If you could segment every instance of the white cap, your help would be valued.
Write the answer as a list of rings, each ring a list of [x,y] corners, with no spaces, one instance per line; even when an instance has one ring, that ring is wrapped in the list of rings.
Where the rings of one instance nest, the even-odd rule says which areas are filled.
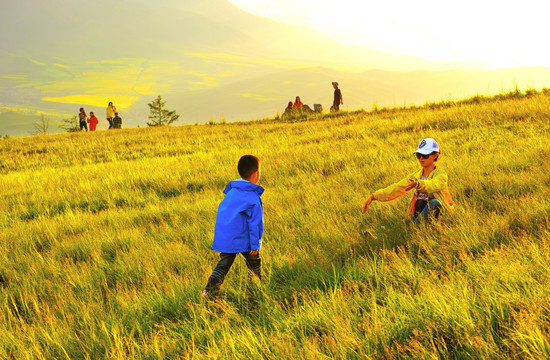
[[[426,155],[430,154],[434,152],[438,152],[439,154],[440,150],[439,147],[436,141],[432,138],[424,138],[419,144],[417,149],[414,153],[419,153],[425,155]]]

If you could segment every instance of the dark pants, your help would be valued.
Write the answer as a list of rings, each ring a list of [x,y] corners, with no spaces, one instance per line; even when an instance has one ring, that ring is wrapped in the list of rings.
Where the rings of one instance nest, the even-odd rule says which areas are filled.
[[[112,118],[107,118],[107,120],[109,124],[108,130],[109,128],[110,130],[113,126],[113,122]]]
[[[334,103],[331,108],[331,110],[330,108],[331,112],[338,112],[339,110],[339,105],[341,104],[337,103]]]
[[[84,121],[85,122],[81,121],[80,122],[80,129],[81,131],[85,129],[87,132],[88,130],[87,123]]]
[[[238,253],[220,253],[220,260],[211,275],[206,286],[206,290],[208,293],[215,294],[220,288]],[[240,253],[244,256],[246,264],[250,272],[250,275],[254,275],[261,279],[261,259],[259,253],[257,256],[251,257],[247,251]]]

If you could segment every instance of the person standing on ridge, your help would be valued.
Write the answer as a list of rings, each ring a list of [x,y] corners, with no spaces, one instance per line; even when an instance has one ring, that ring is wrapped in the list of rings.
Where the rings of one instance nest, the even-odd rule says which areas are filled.
[[[338,87],[339,86],[338,82],[332,82],[332,85],[335,90],[334,91],[334,97],[333,104],[331,108],[331,111],[339,112],[339,106],[344,104],[343,103],[343,99],[341,91]]]
[[[88,131],[87,122],[87,116],[85,111],[84,108],[80,108],[79,118],[79,122],[80,128],[81,131],[85,129],[87,131]]]
[[[94,114],[94,112],[90,112],[90,117],[87,121],[89,125],[89,130],[91,131],[95,131],[98,123],[99,122],[97,118]]]
[[[113,119],[115,115],[116,111],[116,107],[114,106],[112,102],[109,102],[108,106],[106,110],[106,118],[109,124],[109,129],[113,128]]]
[[[122,120],[118,113],[119,112],[115,112],[115,116],[112,120],[113,125],[112,126],[113,129],[121,129]]]

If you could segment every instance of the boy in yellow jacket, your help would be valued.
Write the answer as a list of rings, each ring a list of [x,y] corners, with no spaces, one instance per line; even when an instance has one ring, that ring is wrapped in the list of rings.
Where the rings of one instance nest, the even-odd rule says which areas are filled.
[[[408,208],[408,215],[418,221],[423,218],[427,219],[429,215],[437,218],[442,211],[451,211],[454,206],[447,185],[447,175],[444,170],[435,166],[441,153],[440,149],[436,141],[431,138],[425,138],[419,144],[415,154],[422,168],[414,172],[398,182],[387,187],[376,191],[370,195],[363,206],[362,212],[365,213],[373,200],[384,201],[389,201],[399,197],[414,189],[415,191]]]

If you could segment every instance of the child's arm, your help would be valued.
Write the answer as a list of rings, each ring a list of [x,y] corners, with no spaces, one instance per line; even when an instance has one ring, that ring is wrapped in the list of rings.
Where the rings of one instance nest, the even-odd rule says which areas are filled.
[[[414,178],[415,174],[412,174],[407,177],[385,188],[377,190],[372,194],[368,198],[363,206],[362,212],[365,213],[370,205],[372,201],[376,200],[381,201],[389,201],[401,196],[416,187],[416,181]]]
[[[425,180],[418,180],[418,190],[424,193],[430,194],[432,193],[441,191],[447,188],[447,182],[448,178],[445,172],[441,171],[440,173],[436,174],[433,178]]]
[[[416,186],[415,177],[416,179],[416,174],[412,174],[404,178],[399,181],[385,188],[375,191],[372,195],[374,200],[383,201],[388,201],[393,200],[403,195],[412,189]]]
[[[254,204],[250,210],[250,215],[247,220],[248,224],[249,232],[250,245],[251,249],[251,255],[255,255],[259,251],[260,247],[260,243],[262,238],[263,232],[263,210],[260,204]],[[254,254],[252,252],[256,252]]]

